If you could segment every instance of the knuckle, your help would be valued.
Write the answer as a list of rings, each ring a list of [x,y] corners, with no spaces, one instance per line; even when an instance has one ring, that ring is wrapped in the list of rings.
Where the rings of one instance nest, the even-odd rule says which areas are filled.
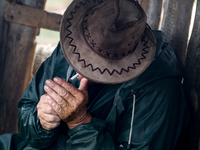
[[[60,122],[56,122],[58,123],[55,123],[55,127],[58,127],[60,124]]]
[[[46,124],[41,126],[46,130],[52,130],[52,128],[48,125]]]
[[[54,114],[56,112],[50,107],[48,110],[49,114]]]
[[[44,95],[42,95],[40,99],[42,100],[45,99],[46,95],[45,93]]]
[[[75,111],[78,109],[79,105],[78,103],[75,103],[73,109]]]
[[[42,120],[40,120],[40,124],[41,124],[43,128],[46,128],[46,122]]]
[[[75,104],[71,105],[70,112],[76,112],[78,110],[79,106],[76,102]]]
[[[38,110],[40,107],[40,103],[38,103],[36,107]]]
[[[37,115],[40,120],[40,121],[44,121],[43,117],[44,119],[44,114],[40,112],[39,111]]]
[[[43,103],[46,99],[46,95],[42,95],[40,98],[40,100],[38,104]]]
[[[67,92],[63,89],[60,90],[60,94],[62,97],[66,97],[67,96]]]
[[[52,124],[51,124],[50,128],[53,129],[59,126],[61,124],[59,123],[54,123]]]
[[[56,101],[60,104],[61,104],[63,100],[62,97],[61,98],[58,94],[56,97]]]
[[[52,115],[50,116],[49,117],[49,122],[53,122],[57,119],[54,118],[56,117]]]
[[[40,114],[40,113],[43,108],[39,105],[36,106],[38,107],[36,107],[39,114]]]
[[[79,98],[79,102],[82,103],[85,101],[85,98],[82,94]]]
[[[56,105],[55,108],[56,112],[61,112],[61,107],[58,105]]]
[[[38,116],[41,114],[40,110],[38,108],[37,112]]]
[[[50,88],[47,93],[50,94],[54,94],[54,91]]]
[[[41,113],[40,115],[39,111],[37,115],[40,120],[41,120]]]

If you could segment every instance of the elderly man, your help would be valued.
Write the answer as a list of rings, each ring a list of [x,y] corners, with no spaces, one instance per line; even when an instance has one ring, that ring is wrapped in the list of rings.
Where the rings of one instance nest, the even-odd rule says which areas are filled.
[[[51,56],[40,67],[21,98],[18,105],[19,115],[19,134],[12,135],[23,137],[16,143],[25,149],[93,150],[108,150],[121,149],[144,150],[170,150],[174,149],[181,131],[186,125],[189,118],[189,114],[181,83],[182,75],[178,62],[172,49],[169,44],[164,43],[164,34],[160,31],[151,31],[149,26],[146,23],[146,14],[136,0],[74,0],[67,9],[63,17],[60,33],[60,42]],[[69,83],[70,78],[77,73],[81,74]]]

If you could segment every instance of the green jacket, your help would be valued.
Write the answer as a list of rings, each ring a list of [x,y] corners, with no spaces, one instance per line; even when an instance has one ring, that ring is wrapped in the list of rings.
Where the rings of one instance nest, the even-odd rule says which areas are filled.
[[[59,44],[51,56],[43,63],[30,83],[21,98],[18,105],[18,112],[19,120],[18,124],[21,137],[25,140],[20,144],[27,149],[31,149],[70,150],[105,150],[126,149],[129,147],[134,150],[170,150],[174,149],[179,136],[182,130],[186,125],[189,119],[189,113],[186,102],[181,83],[182,75],[179,64],[171,47],[167,43],[163,44],[163,33],[159,31],[154,31],[157,41],[157,50],[155,58],[153,62],[145,72],[137,78],[121,84],[111,85],[105,85],[96,97],[91,106],[88,106],[88,111],[92,114],[93,118],[92,122],[87,124],[81,125],[71,130],[62,122],[59,127],[51,131],[44,130],[41,126],[39,119],[37,116],[37,105],[42,94],[45,94],[44,87],[46,79],[52,79],[57,76],[67,80],[76,73],[68,64],[64,57]],[[72,84],[78,88],[79,81],[75,80]],[[109,104],[107,103],[112,102],[111,107],[106,109],[103,109]],[[132,127],[131,124],[132,117],[134,117]],[[134,101],[134,95],[135,97],[135,106],[133,105]],[[102,114],[108,110],[106,115]],[[130,141],[130,145],[128,145],[129,139]]]

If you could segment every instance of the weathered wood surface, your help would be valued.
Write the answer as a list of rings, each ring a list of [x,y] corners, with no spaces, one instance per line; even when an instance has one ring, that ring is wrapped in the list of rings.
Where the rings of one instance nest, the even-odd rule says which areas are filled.
[[[35,45],[34,41],[36,36],[38,33],[38,29],[36,28],[18,24],[16,23],[5,23],[6,29],[4,32],[4,42],[6,46],[5,48],[1,49],[0,54],[1,58],[4,60],[0,65],[3,68],[0,73],[1,78],[0,93],[0,104],[1,102],[0,109],[0,134],[12,132],[17,132],[17,105],[18,101],[22,94],[24,90],[24,86],[26,86],[29,81],[25,81],[30,79],[30,72],[27,72],[32,65],[33,57],[31,54],[34,50]],[[39,2],[41,5],[41,0],[34,0],[34,3],[29,3],[34,6],[34,7],[39,5],[41,9],[45,8],[38,4]],[[28,2],[32,2],[30,0]]]
[[[185,78],[184,85],[187,92],[190,97],[190,101],[192,105],[192,116],[189,128],[189,133],[187,141],[189,143],[186,148],[188,150],[196,150],[200,149],[200,141],[199,137],[200,133],[200,1],[198,1],[197,4],[196,15],[193,29],[191,37],[188,48],[185,67]]]
[[[178,59],[182,65],[183,68],[185,64],[185,53],[187,45],[188,36],[189,28],[191,17],[192,8],[194,0],[188,0],[183,2],[183,0],[166,0],[166,6],[165,4],[166,13],[164,13],[164,18],[161,29],[162,30],[165,32],[166,36],[166,41],[170,43],[175,51],[176,54]]]
[[[158,29],[160,21],[162,6],[162,0],[140,0],[139,2],[146,13],[147,15],[147,23],[149,24],[151,28],[155,30]]]
[[[29,61],[27,60],[31,60],[29,56],[30,50],[34,45],[34,39],[30,39],[35,37],[37,33],[37,28],[33,29],[32,27],[29,27],[13,23],[11,23],[10,26],[7,39],[8,41],[6,51],[6,62],[4,68],[5,68],[3,74],[3,80],[1,88],[1,103],[0,107],[2,120],[7,120],[9,121],[1,122],[0,124],[4,125],[0,125],[2,133],[3,132],[12,132],[16,131],[15,126],[16,128],[17,116],[17,103],[24,89],[25,79],[27,75],[27,71],[30,66],[31,68],[31,64],[27,62]],[[31,37],[32,38],[27,38],[27,37]]]
[[[8,0],[11,2],[16,2],[18,4],[33,7],[31,8],[35,8],[43,10],[45,6],[46,2],[46,0]]]
[[[147,22],[153,30],[154,29],[158,29],[160,23],[161,25],[161,30],[165,31],[166,37],[166,42],[170,43],[174,49],[178,59],[182,65],[183,68],[185,64],[185,53],[187,45],[188,35],[191,16],[191,14],[193,3],[194,0],[183,1],[181,0],[165,0],[164,5],[164,9],[163,18],[162,22],[160,22],[162,7],[163,0],[162,2],[162,0],[156,1],[158,0],[139,0],[139,2],[145,11],[148,17]]]
[[[39,9],[21,5],[15,3],[11,3],[7,2],[6,7],[5,13],[5,17],[6,21],[13,22],[29,26],[40,28],[44,28],[56,31],[59,31],[60,24],[62,16],[62,15],[57,14],[53,13],[50,13],[46,11]]]
[[[0,7],[0,51],[4,51],[6,45],[4,41],[4,31],[6,27],[5,28],[4,15],[4,11],[6,3],[6,0],[1,0]],[[0,86],[1,88],[2,78],[2,73],[4,69],[3,63],[4,64],[5,64],[5,60],[3,55],[0,55]]]

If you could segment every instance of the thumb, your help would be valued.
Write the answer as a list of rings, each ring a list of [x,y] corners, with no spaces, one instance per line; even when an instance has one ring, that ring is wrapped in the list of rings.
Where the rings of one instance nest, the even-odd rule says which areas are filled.
[[[83,93],[87,95],[88,89],[88,79],[84,78],[82,78],[80,82],[80,85],[78,89],[83,92]]]

